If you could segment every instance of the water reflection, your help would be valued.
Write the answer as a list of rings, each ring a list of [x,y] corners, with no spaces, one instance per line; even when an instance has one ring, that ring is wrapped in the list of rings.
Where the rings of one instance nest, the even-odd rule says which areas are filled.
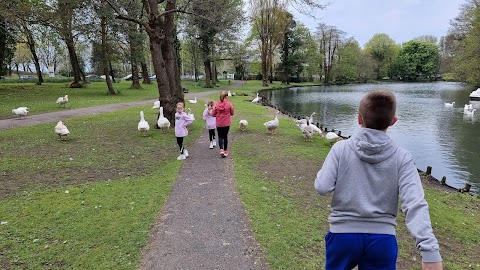
[[[393,91],[397,97],[397,114],[399,121],[388,130],[389,135],[400,145],[411,151],[416,161],[417,167],[424,170],[428,165],[433,167],[432,174],[439,179],[443,176],[447,177],[447,184],[460,188],[464,186],[465,182],[472,183],[472,189],[479,191],[480,185],[480,142],[480,101],[469,101],[469,95],[473,89],[469,85],[458,83],[437,82],[433,83],[401,83],[306,87],[269,91],[265,93],[273,105],[280,107],[294,115],[308,117],[313,112],[317,112],[313,122],[322,124],[330,129],[340,130],[346,136],[353,134],[359,128],[356,119],[358,103],[363,96],[369,91],[377,89],[387,89]],[[464,104],[472,104],[478,111],[472,116],[464,115]],[[455,102],[454,107],[444,107],[446,102]]]

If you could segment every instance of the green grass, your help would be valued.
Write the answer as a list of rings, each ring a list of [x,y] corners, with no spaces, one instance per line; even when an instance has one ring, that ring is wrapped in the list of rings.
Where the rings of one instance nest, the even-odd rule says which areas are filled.
[[[0,226],[0,268],[15,269],[136,269],[141,257],[140,251],[148,239],[150,230],[153,225],[178,173],[181,162],[176,161],[178,151],[173,131],[164,134],[157,130],[151,130],[149,137],[142,137],[136,129],[140,110],[144,110],[146,119],[152,127],[157,115],[148,105],[114,112],[68,119],[65,123],[71,131],[69,141],[60,141],[53,132],[54,123],[14,129],[0,132],[0,203],[0,221],[9,223]],[[236,112],[229,137],[232,142],[232,157],[239,192],[257,240],[260,244],[272,269],[322,269],[325,255],[323,238],[328,229],[328,218],[331,196],[318,196],[313,189],[313,180],[331,146],[317,135],[311,143],[305,141],[291,119],[281,117],[278,135],[270,136],[262,123],[274,118],[273,110],[249,102],[257,91],[263,88],[260,82],[248,82],[245,86],[231,92],[248,95],[231,97]],[[440,242],[445,269],[480,269],[480,260],[477,255],[480,241],[480,200],[478,196],[447,192],[425,184],[426,198],[429,203],[434,231]],[[420,257],[414,246],[414,242],[403,224],[403,215],[399,215],[397,232],[400,246],[399,269],[420,269]],[[202,102],[186,106],[192,109],[197,119],[192,125],[186,141],[187,146],[201,134],[204,124],[200,117],[204,107]],[[32,101],[40,99],[42,88],[32,87],[28,90],[39,94],[25,96]],[[240,132],[238,126],[239,119],[248,119],[249,125],[246,131]],[[85,93],[76,100],[79,104],[88,104],[90,96]],[[188,91],[195,92],[206,90],[193,81]],[[130,91],[141,93],[149,91],[156,96],[156,88],[149,90],[124,90],[119,97]],[[92,100],[111,97],[96,92],[92,90]],[[60,92],[53,92],[52,97],[61,96]],[[281,88],[281,84],[275,82],[274,87]],[[210,97],[217,101],[218,93]],[[138,97],[133,95],[126,98],[132,100]],[[54,90],[44,88],[46,94]],[[73,91],[91,91],[87,89],[77,89]]]

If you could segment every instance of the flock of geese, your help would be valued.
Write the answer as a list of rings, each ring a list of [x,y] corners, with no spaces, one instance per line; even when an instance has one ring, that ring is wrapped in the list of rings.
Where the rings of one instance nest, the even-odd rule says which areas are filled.
[[[294,120],[304,137],[305,141],[312,141],[314,134],[318,134],[320,137],[324,137],[323,133],[320,128],[313,124],[313,118],[316,114],[314,111],[309,118]],[[157,122],[159,128],[164,134],[170,128],[171,124],[169,120],[164,115],[164,108],[160,105],[160,101],[155,101],[153,105],[152,109],[159,109],[159,116]],[[59,136],[60,140],[67,140],[70,132],[62,120],[58,122],[54,129],[55,133]],[[140,119],[137,128],[143,136],[147,136],[150,129],[149,123],[145,119],[144,111],[140,111]],[[278,114],[278,110],[275,114],[274,119],[263,123],[271,135],[275,135],[276,131],[279,126]],[[28,113],[28,107],[19,107],[11,111],[21,119],[26,117]],[[339,140],[343,139],[334,132],[328,132],[325,136],[326,139],[332,144]],[[56,105],[65,107],[69,100],[67,95],[60,97],[56,100]],[[248,122],[245,118],[239,121],[239,128],[241,132],[247,130]],[[257,104],[261,103],[262,97],[257,93],[252,102]],[[189,99],[188,102],[195,105],[198,101],[196,96],[194,99]],[[190,108],[187,108],[188,114],[195,119],[193,114]],[[470,110],[465,104],[465,110],[474,113],[476,109]],[[232,94],[229,90],[227,95],[232,96]]]
[[[464,107],[463,114],[464,112],[464,117],[471,118],[473,118],[475,114],[476,110],[477,109],[474,109],[472,104],[465,104]],[[444,103],[445,107],[452,108],[454,107],[455,102],[451,102],[453,103]]]

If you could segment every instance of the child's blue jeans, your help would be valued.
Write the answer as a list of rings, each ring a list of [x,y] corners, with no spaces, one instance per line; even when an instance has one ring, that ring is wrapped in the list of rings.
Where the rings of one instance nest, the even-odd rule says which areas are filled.
[[[325,237],[326,247],[326,270],[341,270],[352,269],[358,265],[358,270],[395,270],[398,251],[397,241],[395,235],[381,234],[353,233],[334,233],[328,232]]]

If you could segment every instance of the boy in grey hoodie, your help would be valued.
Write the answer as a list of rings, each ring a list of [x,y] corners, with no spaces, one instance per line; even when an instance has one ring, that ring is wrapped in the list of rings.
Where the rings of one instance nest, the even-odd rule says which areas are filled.
[[[351,269],[358,265],[359,270],[370,269],[395,269],[398,250],[395,234],[396,220],[399,199],[406,218],[406,226],[416,241],[416,246],[420,251],[422,258],[422,269],[443,269],[438,243],[433,233],[428,208],[420,178],[411,155],[408,151],[396,145],[387,135],[387,128],[396,122],[396,99],[393,93],[385,90],[370,91],[361,101],[359,107],[358,122],[362,129],[348,140],[338,142],[333,146],[316,177],[314,186],[318,193],[324,195],[334,192],[331,204],[331,213],[329,217],[330,229],[325,237],[326,245],[326,269]]]

